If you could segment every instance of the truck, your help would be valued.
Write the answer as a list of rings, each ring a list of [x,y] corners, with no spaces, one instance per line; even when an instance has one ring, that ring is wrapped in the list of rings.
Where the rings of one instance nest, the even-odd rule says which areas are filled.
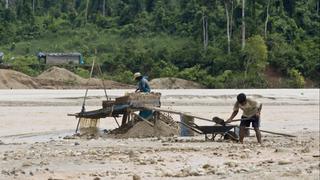
[[[44,64],[54,65],[67,64],[71,64],[80,65],[84,64],[84,60],[82,54],[78,52],[64,53],[46,53],[40,52],[37,54],[39,61],[44,61]]]

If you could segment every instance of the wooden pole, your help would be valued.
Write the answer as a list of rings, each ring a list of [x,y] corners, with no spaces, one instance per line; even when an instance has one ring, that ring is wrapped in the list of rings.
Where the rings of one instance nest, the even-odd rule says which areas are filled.
[[[151,126],[154,127],[154,124],[153,124],[149,121],[137,114],[133,113],[131,114],[139,118],[140,119],[141,119]]]
[[[83,101],[82,109],[81,112],[84,112],[85,110],[85,105],[86,99],[88,92],[88,86],[86,89],[85,95]],[[93,59],[92,68],[91,66],[90,76],[88,80],[87,81],[87,86],[89,82],[92,77],[94,67],[95,63],[95,59]]]
[[[88,91],[88,89],[87,87],[83,101],[81,112],[81,113],[85,112],[85,104]],[[92,65],[91,69],[90,76],[87,82],[87,85],[89,81],[92,77],[92,76],[94,65],[94,59]],[[79,117],[75,133],[77,133],[79,127],[80,121],[81,118]]]
[[[212,122],[214,122],[218,124],[221,124],[220,120],[219,122],[214,120],[213,118],[213,120],[205,118],[192,115],[177,111],[164,109],[153,107],[144,107],[145,109],[157,111],[170,113],[182,115],[188,116],[198,119],[207,121]],[[285,136],[290,137],[296,137],[296,136],[288,134],[275,132],[271,131],[263,130],[260,129],[261,133],[262,132],[273,134]],[[252,128],[248,128],[246,129],[255,130]],[[239,127],[240,129],[240,126],[236,126]]]
[[[182,112],[172,110],[164,109],[153,107],[144,107],[145,109],[157,111],[170,113],[174,114],[183,115],[191,117],[202,120],[210,122],[218,123],[218,124],[220,123],[216,122],[213,120],[201,117],[192,115]]]
[[[296,136],[289,134],[275,132],[271,131],[263,130],[260,129],[261,133],[262,132],[273,134],[285,136],[290,137],[296,137]],[[254,128],[247,127],[246,129],[254,130]]]
[[[120,126],[115,116],[114,118],[114,119],[117,124],[119,128]]]

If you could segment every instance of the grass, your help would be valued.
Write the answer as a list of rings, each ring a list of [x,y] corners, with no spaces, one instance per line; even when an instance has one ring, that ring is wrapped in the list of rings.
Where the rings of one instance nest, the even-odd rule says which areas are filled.
[[[124,38],[118,33],[103,31],[99,32],[93,27],[90,28],[74,30],[66,30],[59,33],[47,33],[40,38],[15,43],[15,48],[10,51],[12,44],[0,46],[0,51],[4,52],[6,58],[9,58],[19,56],[35,56],[39,52],[79,52],[83,54],[85,59],[94,56],[96,49],[97,51],[97,56],[101,58],[103,53],[111,57],[115,54],[120,53],[121,49],[129,44],[135,49],[138,49],[144,51],[148,49],[157,52],[164,50],[173,52],[177,49],[190,41],[190,39],[169,36],[165,34],[160,34],[150,37],[142,37]],[[101,63],[105,59],[100,59]]]

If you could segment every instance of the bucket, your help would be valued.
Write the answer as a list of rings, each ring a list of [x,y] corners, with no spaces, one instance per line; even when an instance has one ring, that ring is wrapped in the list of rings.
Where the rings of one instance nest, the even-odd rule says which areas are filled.
[[[235,134],[238,136],[236,137],[240,137],[240,128],[239,127],[235,127]],[[245,129],[245,137],[249,137],[250,135],[250,129]]]
[[[180,124],[180,136],[194,136],[194,131],[193,131],[184,125],[182,124]],[[189,116],[184,115],[180,115],[180,121],[185,124],[189,125],[193,123],[194,123],[194,118]]]

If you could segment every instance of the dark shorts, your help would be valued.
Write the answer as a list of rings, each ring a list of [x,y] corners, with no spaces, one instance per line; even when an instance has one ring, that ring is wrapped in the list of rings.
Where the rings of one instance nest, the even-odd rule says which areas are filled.
[[[260,126],[260,118],[256,116],[254,116],[249,119],[251,120],[243,120],[240,122],[240,126],[249,127],[250,127],[250,123],[252,123],[252,127],[257,128],[261,127]],[[248,118],[244,116],[240,117],[243,119],[244,118]]]

